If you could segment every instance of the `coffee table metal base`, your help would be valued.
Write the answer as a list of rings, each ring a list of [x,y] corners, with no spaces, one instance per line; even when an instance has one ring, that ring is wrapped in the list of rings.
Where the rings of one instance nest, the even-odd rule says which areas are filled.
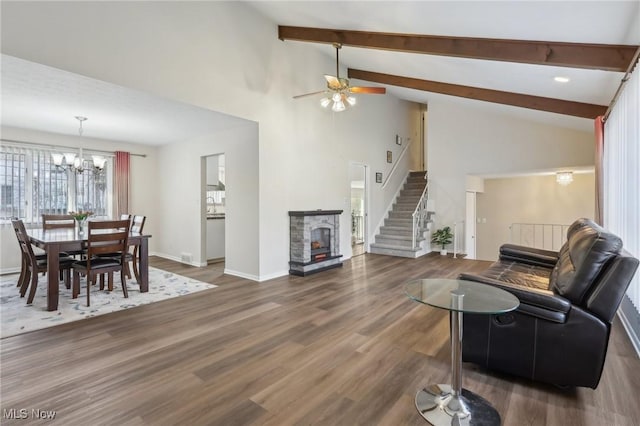
[[[451,386],[446,384],[432,384],[417,392],[415,400],[416,408],[425,419],[434,426],[449,426],[453,425],[468,426],[480,425],[499,426],[501,422],[499,413],[482,397],[466,389],[462,389],[461,396],[454,398]]]

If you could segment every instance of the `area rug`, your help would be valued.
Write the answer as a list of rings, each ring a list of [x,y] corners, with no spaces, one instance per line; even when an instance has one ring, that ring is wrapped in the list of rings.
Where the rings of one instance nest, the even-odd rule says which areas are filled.
[[[128,298],[124,298],[119,277],[114,277],[114,291],[100,290],[97,286],[92,288],[90,308],[86,306],[86,281],[81,280],[81,295],[76,299],[71,299],[71,292],[61,282],[58,311],[46,311],[47,301],[47,277],[40,275],[38,288],[32,305],[26,305],[26,296],[20,299],[19,290],[16,286],[19,274],[15,274],[0,276],[0,338],[7,337],[44,328],[105,314],[217,287],[217,286],[158,269],[149,267],[149,292],[141,293],[135,279],[127,281]]]

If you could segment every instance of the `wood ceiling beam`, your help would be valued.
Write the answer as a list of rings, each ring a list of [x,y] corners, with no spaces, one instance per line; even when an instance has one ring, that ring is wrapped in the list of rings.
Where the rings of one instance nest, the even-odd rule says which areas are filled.
[[[608,106],[596,105],[536,96],[479,88],[419,79],[373,72],[348,68],[348,78],[354,78],[360,80],[442,94],[514,106],[591,119],[604,114]]]
[[[543,65],[625,72],[631,61],[638,46],[537,41],[420,35],[373,32],[286,26],[278,26],[278,37],[282,40],[291,40],[324,43],[340,43],[346,46],[350,46],[426,54]]]

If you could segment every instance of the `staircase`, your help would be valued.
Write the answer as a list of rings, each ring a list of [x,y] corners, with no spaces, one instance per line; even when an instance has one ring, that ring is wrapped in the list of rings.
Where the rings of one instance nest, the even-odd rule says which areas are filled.
[[[370,253],[404,257],[416,258],[430,252],[430,230],[429,226],[433,212],[427,212],[426,222],[423,228],[418,230],[414,246],[413,241],[413,214],[416,209],[427,184],[424,171],[410,172],[410,173],[396,201],[380,229],[380,233],[375,236],[375,243],[370,245]]]

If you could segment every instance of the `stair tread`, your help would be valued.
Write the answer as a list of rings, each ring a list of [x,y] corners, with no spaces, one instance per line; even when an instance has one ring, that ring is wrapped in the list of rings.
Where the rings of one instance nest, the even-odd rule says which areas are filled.
[[[420,250],[420,247],[414,247],[414,248],[402,246],[388,244],[380,243],[374,243],[369,247],[374,248],[378,248],[395,250],[402,251],[409,251],[416,252]]]
[[[410,235],[401,235],[381,234],[377,234],[376,238],[380,237],[380,238],[393,240],[404,241],[412,241],[412,236]],[[425,238],[421,237],[417,237],[415,242],[419,242],[425,240]]]
[[[424,227],[420,228],[419,235],[414,238],[414,219],[413,215],[420,200],[423,195],[427,186],[427,182],[424,178],[426,171],[414,171],[409,173],[402,189],[398,192],[396,200],[375,237],[375,242],[370,245],[371,252],[386,255],[394,255],[404,257],[419,257],[426,248],[421,247],[427,239],[425,236],[429,229]]]

